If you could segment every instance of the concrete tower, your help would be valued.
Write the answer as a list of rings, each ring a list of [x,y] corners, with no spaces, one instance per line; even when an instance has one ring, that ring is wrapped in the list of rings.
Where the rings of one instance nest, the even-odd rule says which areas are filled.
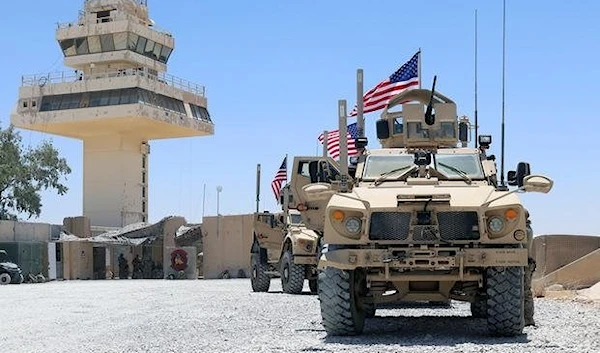
[[[148,220],[148,170],[149,140],[158,139],[213,135],[214,127],[208,112],[204,87],[166,74],[168,60],[174,48],[174,39],[170,33],[158,29],[148,15],[147,0],[85,0],[78,21],[59,25],[55,35],[65,57],[64,64],[74,69],[68,72],[23,76],[16,109],[11,116],[12,124],[20,128],[80,139],[83,141],[83,214],[91,219],[91,226],[118,227]]]

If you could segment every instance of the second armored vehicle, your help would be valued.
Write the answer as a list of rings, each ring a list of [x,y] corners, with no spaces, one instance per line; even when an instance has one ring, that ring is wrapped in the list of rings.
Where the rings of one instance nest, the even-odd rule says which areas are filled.
[[[251,251],[251,281],[253,292],[265,292],[269,290],[271,277],[281,277],[283,292],[291,294],[297,294],[302,292],[305,279],[308,279],[311,292],[316,293],[317,289],[317,275],[316,268],[318,256],[319,242],[319,237],[317,233],[307,228],[303,223],[300,213],[294,210],[288,212],[272,213],[267,212],[261,213],[255,213],[253,226],[254,232],[254,239]]]

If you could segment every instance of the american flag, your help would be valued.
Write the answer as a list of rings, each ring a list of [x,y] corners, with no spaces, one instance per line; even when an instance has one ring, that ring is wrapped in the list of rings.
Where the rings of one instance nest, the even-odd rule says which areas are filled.
[[[363,98],[364,106],[364,113],[372,112],[384,108],[391,99],[398,94],[406,90],[417,88],[420,80],[418,70],[420,55],[419,50],[410,60],[402,65],[397,71],[364,94]],[[357,115],[357,107],[355,106],[350,115],[353,116]]]
[[[271,187],[275,195],[275,197],[278,203],[279,203],[280,199],[280,196],[282,185],[286,180],[287,182],[287,155],[284,159],[271,184]]]
[[[339,145],[340,139],[339,129],[327,133],[327,148],[328,152],[333,159],[338,159],[340,154],[340,149]],[[358,151],[355,145],[355,140],[357,137],[358,132],[356,122],[347,126],[348,150],[348,156],[353,156],[358,154]],[[318,141],[322,144],[324,139],[324,135],[322,132],[318,138]]]

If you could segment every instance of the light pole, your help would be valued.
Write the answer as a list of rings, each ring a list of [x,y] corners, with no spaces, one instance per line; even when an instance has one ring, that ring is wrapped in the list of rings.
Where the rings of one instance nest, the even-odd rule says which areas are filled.
[[[222,185],[221,187],[220,185],[216,187],[217,195],[217,237],[219,237],[220,227],[220,216],[221,218],[219,211],[219,197],[220,193],[222,190]]]

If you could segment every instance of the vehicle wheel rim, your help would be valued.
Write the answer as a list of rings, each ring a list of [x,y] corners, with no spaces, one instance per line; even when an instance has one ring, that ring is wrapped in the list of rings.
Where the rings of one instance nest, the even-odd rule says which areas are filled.
[[[288,266],[286,266],[288,265],[284,266],[284,272],[283,270],[284,279],[286,283],[288,282],[289,270]]]

